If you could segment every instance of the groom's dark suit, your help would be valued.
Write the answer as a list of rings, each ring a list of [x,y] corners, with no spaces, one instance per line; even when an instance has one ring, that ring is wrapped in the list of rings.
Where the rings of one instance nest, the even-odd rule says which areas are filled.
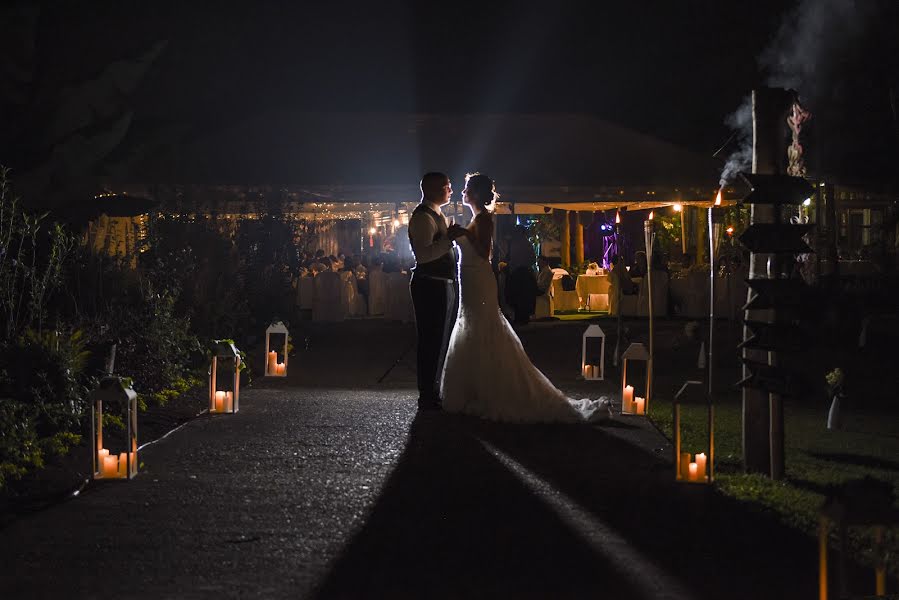
[[[439,400],[440,376],[445,358],[450,334],[455,320],[456,278],[455,258],[444,217],[423,203],[414,210],[409,223],[409,236],[416,263],[410,285],[416,320],[418,348],[417,353],[417,374],[420,408],[432,408]]]

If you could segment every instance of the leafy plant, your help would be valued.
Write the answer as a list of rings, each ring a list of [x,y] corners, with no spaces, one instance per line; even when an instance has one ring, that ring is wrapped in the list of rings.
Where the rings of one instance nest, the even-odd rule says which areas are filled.
[[[10,189],[7,167],[0,167],[0,326],[0,334],[4,340],[10,340],[21,334],[26,327],[34,327],[41,333],[47,310],[47,300],[61,280],[64,265],[74,246],[74,239],[58,224],[46,224],[48,213],[32,215],[22,209]]]

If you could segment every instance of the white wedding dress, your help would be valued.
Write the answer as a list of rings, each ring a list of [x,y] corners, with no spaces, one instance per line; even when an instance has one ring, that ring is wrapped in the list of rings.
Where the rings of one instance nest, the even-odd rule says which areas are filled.
[[[607,398],[573,400],[559,390],[532,364],[517,335],[501,312],[498,303],[496,280],[489,261],[480,256],[467,237],[457,238],[461,254],[459,265],[461,296],[458,318],[451,335],[441,382],[441,393],[444,411],[464,413],[504,422],[530,423],[602,421],[611,418],[610,404]]]

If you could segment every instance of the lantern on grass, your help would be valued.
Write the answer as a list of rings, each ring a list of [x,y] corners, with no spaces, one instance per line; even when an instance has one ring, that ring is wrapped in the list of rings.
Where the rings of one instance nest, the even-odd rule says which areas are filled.
[[[838,531],[840,552],[838,566],[839,598],[850,598],[845,558],[848,553],[848,527],[874,527],[875,597],[886,596],[886,581],[887,549],[884,543],[884,531],[899,524],[899,511],[894,506],[895,501],[892,484],[868,476],[846,482],[829,494],[819,512],[819,600],[827,600],[829,591],[828,572],[828,539],[831,524],[835,525]]]
[[[709,395],[703,382],[697,381],[687,381],[675,396],[673,404],[673,424],[675,473],[677,482],[708,484],[714,482],[714,408]],[[684,405],[700,406],[707,409],[707,434],[704,452],[693,454],[686,452],[682,452],[682,444],[681,425],[682,409]]]
[[[239,350],[228,340],[218,340],[214,343],[209,374],[209,413],[237,413],[239,408],[239,384],[241,360]]]
[[[288,329],[279,321],[270,325],[266,331],[266,353],[265,376],[282,377],[287,377],[287,371]]]
[[[621,414],[646,415],[649,407],[648,389],[649,385],[649,353],[643,343],[632,343],[621,356],[622,362],[622,403]],[[638,382],[637,378],[633,376],[633,366],[633,362],[643,362],[645,367],[642,383]],[[629,365],[632,370],[631,376],[629,378],[628,369]]]
[[[604,359],[605,335],[602,329],[598,325],[592,324],[585,330],[582,340],[582,358],[581,371],[582,375],[585,380],[604,380]]]
[[[94,479],[129,479],[137,474],[138,469],[137,452],[137,394],[131,387],[129,380],[114,376],[107,376],[102,379],[98,388],[91,393],[92,407],[92,458]],[[124,443],[118,442],[119,448],[107,449],[104,439],[103,425],[104,405],[108,411],[114,407],[119,408],[124,417],[126,433]],[[106,443],[111,441],[107,436]],[[125,451],[118,451],[123,447]]]

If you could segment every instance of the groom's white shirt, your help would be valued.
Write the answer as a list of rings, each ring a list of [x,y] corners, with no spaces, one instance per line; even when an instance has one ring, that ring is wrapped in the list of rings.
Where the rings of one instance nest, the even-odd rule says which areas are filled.
[[[432,262],[449,252],[452,246],[452,242],[446,234],[440,231],[433,218],[422,211],[413,214],[409,223],[409,235],[412,248],[417,264]],[[435,212],[445,220],[444,216],[439,206],[428,204],[426,206]],[[437,233],[442,233],[439,238]]]

